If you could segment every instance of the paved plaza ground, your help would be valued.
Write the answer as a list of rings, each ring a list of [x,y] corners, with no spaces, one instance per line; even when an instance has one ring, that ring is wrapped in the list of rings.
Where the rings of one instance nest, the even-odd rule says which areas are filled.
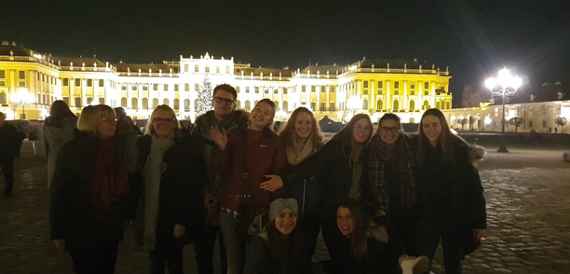
[[[490,148],[484,161],[479,164],[488,203],[489,226],[487,239],[479,250],[465,260],[466,273],[570,273],[570,163],[562,162],[561,151],[532,148],[511,148],[511,154],[497,154]],[[33,156],[28,143],[17,165],[18,171],[17,181],[13,197],[9,198],[0,197],[0,274],[58,273],[71,273],[68,255],[59,253],[50,246],[48,239],[48,199],[46,177],[43,162]],[[121,245],[117,268],[117,273],[146,273],[148,259],[145,253],[135,249],[127,234],[127,240]],[[189,262],[192,255],[189,249],[185,257]],[[187,273],[193,273],[193,266],[189,263]],[[435,273],[444,273],[437,266]]]

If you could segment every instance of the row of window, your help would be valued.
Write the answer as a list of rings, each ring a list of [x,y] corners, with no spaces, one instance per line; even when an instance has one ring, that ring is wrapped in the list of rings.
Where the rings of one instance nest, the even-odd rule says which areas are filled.
[[[221,72],[221,67],[217,66],[215,66],[212,70],[209,65],[204,67],[204,72],[207,73],[213,73],[220,74]],[[190,72],[190,68],[189,64],[184,64],[184,68],[183,71],[186,72]],[[198,73],[198,72],[202,71],[199,69],[202,68],[198,65],[194,65],[194,72]],[[228,74],[232,73],[231,71],[231,67],[229,66],[225,66],[225,73]]]
[[[374,81],[363,80],[363,88],[366,89],[373,85]],[[400,81],[393,81],[394,86],[392,87],[395,89],[399,89],[400,87]],[[383,81],[377,81],[377,87],[380,89],[384,88],[383,87]],[[424,85],[424,90],[428,90],[429,88],[429,81],[427,81],[423,83]],[[409,86],[410,89],[412,90],[416,88],[416,84],[413,82],[411,82]],[[387,81],[388,83],[391,81]]]
[[[54,100],[53,96],[50,96],[46,94],[36,94],[36,99],[35,104],[44,105],[50,105]],[[6,93],[4,92],[0,92],[0,105],[7,105],[8,103],[8,98]]]

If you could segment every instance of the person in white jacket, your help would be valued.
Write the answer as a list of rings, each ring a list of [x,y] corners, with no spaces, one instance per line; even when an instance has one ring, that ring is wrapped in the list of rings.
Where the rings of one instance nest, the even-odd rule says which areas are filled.
[[[52,103],[50,110],[50,116],[45,119],[42,130],[43,136],[41,140],[42,144],[41,149],[43,155],[47,160],[48,188],[50,187],[55,168],[55,164],[58,153],[65,143],[73,139],[75,135],[76,129],[77,118],[71,111],[68,106],[64,101],[58,100]]]

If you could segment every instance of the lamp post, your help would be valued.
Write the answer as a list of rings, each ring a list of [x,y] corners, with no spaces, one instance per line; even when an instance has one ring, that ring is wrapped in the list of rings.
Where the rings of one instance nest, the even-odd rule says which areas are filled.
[[[21,119],[24,120],[26,119],[25,110],[25,105],[28,104],[32,104],[34,101],[34,96],[29,92],[27,88],[20,88],[16,90],[16,92],[12,94],[11,99],[12,103],[16,106],[14,112],[15,115],[17,113],[16,109],[18,105],[22,107]]]
[[[484,82],[485,87],[491,92],[492,96],[498,96],[502,97],[502,118],[501,122],[502,132],[502,138],[500,146],[497,152],[501,152],[505,153],[508,152],[505,142],[505,98],[509,97],[514,95],[522,85],[522,81],[521,77],[512,74],[510,70],[506,68],[502,68],[504,69],[499,70],[496,77],[491,77],[487,78]]]

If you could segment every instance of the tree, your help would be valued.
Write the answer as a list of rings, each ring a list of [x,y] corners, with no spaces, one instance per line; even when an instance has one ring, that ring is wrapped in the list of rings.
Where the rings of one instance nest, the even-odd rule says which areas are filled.
[[[522,125],[523,121],[523,119],[519,117],[514,117],[510,119],[509,119],[508,123],[513,126],[515,127],[515,132],[517,132],[519,127]]]
[[[462,107],[478,107],[480,103],[490,100],[490,93],[482,88],[477,88],[470,85],[466,85],[463,90],[461,98],[461,103]]]
[[[198,94],[196,107],[197,115],[200,115],[212,109],[213,108],[212,103],[213,98],[212,95],[212,91],[211,84],[208,79],[207,76],[204,80],[203,84],[201,87],[201,89]]]
[[[467,124],[469,122],[468,118],[463,118],[459,120],[460,125],[461,123],[462,130],[464,130],[465,124]]]
[[[563,117],[557,117],[555,120],[555,124],[561,128],[565,126],[566,125],[568,121],[567,122],[567,118]]]

